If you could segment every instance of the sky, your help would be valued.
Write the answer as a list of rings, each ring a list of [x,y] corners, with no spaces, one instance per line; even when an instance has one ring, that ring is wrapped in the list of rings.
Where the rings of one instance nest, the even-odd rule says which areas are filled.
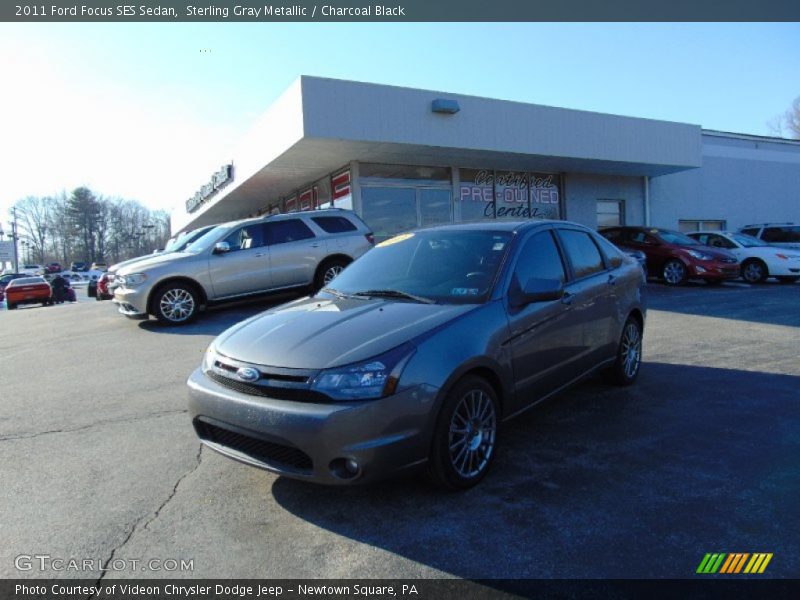
[[[28,195],[44,196],[86,185],[99,194],[139,200],[149,207],[170,211],[194,193],[220,165],[231,161],[234,146],[272,102],[301,74],[397,85],[618,114],[692,123],[719,130],[769,135],[768,122],[785,111],[800,92],[800,24],[536,24],[276,24],[266,23],[154,24],[1,24],[0,32],[0,161],[5,175],[0,198],[0,218],[8,232],[8,207]]]

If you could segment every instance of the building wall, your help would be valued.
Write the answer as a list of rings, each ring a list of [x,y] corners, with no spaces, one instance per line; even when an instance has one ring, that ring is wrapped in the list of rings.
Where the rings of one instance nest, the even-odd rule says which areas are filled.
[[[625,225],[639,225],[644,224],[644,182],[642,177],[615,176],[586,174],[567,174],[565,178],[566,220],[577,222],[592,228],[597,228],[597,200],[624,200],[625,214]]]
[[[736,229],[747,224],[762,222],[800,222],[800,142],[779,141],[749,136],[723,136],[709,132],[703,134],[703,166],[698,169],[652,178],[650,187],[651,205],[651,225],[678,229],[680,220],[724,220],[728,229]]]

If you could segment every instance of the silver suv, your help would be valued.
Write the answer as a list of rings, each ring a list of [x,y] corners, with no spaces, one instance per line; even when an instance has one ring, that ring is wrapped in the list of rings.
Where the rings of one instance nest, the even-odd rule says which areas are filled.
[[[134,318],[146,318],[152,314],[165,324],[178,325],[190,322],[200,309],[208,305],[260,294],[297,289],[319,289],[325,286],[351,262],[369,250],[374,242],[372,232],[353,212],[337,209],[277,215],[223,224],[213,228],[182,251],[153,257],[122,268],[117,272],[114,300],[122,314]]]

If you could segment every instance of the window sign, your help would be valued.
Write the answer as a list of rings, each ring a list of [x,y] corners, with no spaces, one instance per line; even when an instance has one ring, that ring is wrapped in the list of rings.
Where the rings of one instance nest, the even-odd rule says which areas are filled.
[[[521,172],[461,169],[459,197],[463,221],[500,218],[517,219],[559,219],[559,179],[557,175],[546,175]]]

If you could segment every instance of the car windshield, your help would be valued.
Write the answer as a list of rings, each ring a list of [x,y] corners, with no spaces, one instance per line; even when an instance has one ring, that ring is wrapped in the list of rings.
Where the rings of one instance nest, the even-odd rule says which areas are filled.
[[[757,247],[766,246],[767,244],[763,241],[751,236],[744,234],[736,233],[732,233],[728,236],[743,247]]]
[[[182,251],[187,253],[198,254],[208,249],[222,237],[231,229],[231,225],[221,225],[211,229],[187,246]]]
[[[163,252],[167,253],[174,252],[183,251],[191,244],[196,241],[210,230],[207,228],[203,228],[194,231],[183,233],[168,242],[165,247]]]
[[[701,245],[698,241],[688,236],[678,232],[662,229],[654,230],[661,239],[666,243],[684,246],[690,246]]]
[[[512,233],[504,231],[446,230],[427,230],[399,235],[379,244],[346,269],[325,289],[334,294],[356,295],[363,297],[378,297],[420,302],[432,301],[449,304],[477,304],[485,301],[508,248]]]

